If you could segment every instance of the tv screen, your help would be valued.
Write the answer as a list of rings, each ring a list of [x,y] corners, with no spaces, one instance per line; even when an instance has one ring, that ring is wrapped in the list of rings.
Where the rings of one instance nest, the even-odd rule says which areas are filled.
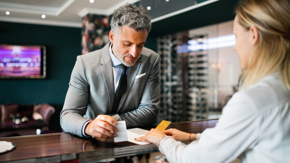
[[[29,78],[42,79],[46,77],[46,50],[45,46],[39,45],[6,45],[0,44],[0,77],[1,79],[10,78]]]

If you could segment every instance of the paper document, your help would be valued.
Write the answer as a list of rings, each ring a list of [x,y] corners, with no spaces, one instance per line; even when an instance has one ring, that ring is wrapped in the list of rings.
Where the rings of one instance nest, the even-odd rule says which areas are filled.
[[[144,136],[150,131],[138,128],[134,128],[130,129],[127,130],[126,126],[126,122],[124,121],[117,121],[117,125],[115,126],[118,130],[117,135],[114,139],[115,143],[120,142],[128,141],[136,144],[143,145],[150,144],[150,142],[136,141],[133,139],[138,138],[142,136]]]
[[[138,128],[131,128],[133,129],[128,129],[127,132],[128,137],[128,141],[136,144],[143,145],[150,144],[150,142],[136,141],[133,139],[138,138],[142,136],[144,136],[150,131]]]
[[[128,141],[127,130],[126,126],[126,122],[124,121],[117,121],[117,125],[115,126],[118,130],[119,131],[115,134],[117,135],[114,139],[115,142],[119,142]]]

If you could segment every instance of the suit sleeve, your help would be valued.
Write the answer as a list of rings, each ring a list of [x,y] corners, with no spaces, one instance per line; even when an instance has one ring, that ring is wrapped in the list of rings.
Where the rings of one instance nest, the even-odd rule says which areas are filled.
[[[62,112],[60,114],[60,122],[62,129],[66,132],[77,135],[81,137],[83,136],[82,133],[82,128],[85,123],[91,119],[84,118],[83,116],[84,116],[86,112],[89,99],[89,85],[87,82],[86,78],[85,69],[82,58],[78,55],[77,60],[72,72],[71,77],[69,84],[69,88],[66,96]]]
[[[151,67],[149,75],[146,82],[145,86],[140,103],[139,107],[136,109],[132,111],[124,113],[119,115],[121,119],[126,121],[127,125],[127,127],[132,127],[141,126],[152,125],[155,121],[158,115],[160,98],[160,88],[159,67],[159,62],[160,58],[158,54],[157,56]]]

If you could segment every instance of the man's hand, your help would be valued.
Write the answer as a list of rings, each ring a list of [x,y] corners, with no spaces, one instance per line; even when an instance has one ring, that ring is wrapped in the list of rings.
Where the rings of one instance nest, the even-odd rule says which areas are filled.
[[[95,119],[88,124],[85,129],[85,133],[88,135],[90,135],[94,138],[104,138],[104,139],[116,137],[117,128],[115,127],[114,127],[117,123],[111,116],[105,115],[98,115]]]

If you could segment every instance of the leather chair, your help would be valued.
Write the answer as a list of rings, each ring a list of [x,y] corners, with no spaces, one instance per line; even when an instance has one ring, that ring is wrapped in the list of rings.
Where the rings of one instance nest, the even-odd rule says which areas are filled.
[[[54,107],[48,104],[44,103],[45,104],[35,105],[21,105],[17,104],[1,105],[0,116],[1,117],[0,124],[2,128],[0,128],[4,131],[0,133],[0,137],[12,135],[14,136],[17,135],[31,135],[36,134],[36,129],[31,129],[33,124],[34,125],[39,122],[39,119],[44,121],[47,125],[44,127],[38,128],[43,131],[48,129],[49,124],[51,116],[55,111]],[[10,116],[19,113],[21,118],[25,116],[26,117],[28,118],[28,122],[17,124],[13,123],[13,118]],[[10,127],[9,131],[6,129]],[[11,130],[11,126],[13,127]]]
[[[37,112],[42,115],[44,121],[47,125],[48,127],[49,125],[50,119],[52,114],[55,112],[55,108],[50,105],[46,103],[43,104],[39,105],[41,106],[37,105],[34,107],[34,111]],[[39,109],[37,109],[37,106],[39,106]]]

